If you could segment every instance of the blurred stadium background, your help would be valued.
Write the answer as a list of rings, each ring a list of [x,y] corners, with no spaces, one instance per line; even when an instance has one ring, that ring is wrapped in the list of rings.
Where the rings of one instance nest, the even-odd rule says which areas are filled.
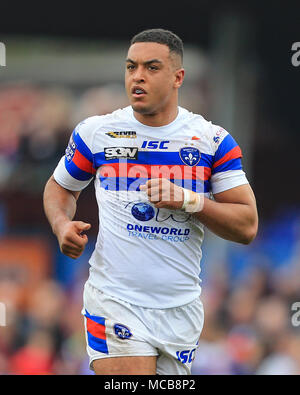
[[[74,261],[61,254],[43,213],[42,194],[44,186],[64,151],[72,130],[79,121],[93,114],[104,114],[127,104],[123,84],[124,62],[129,40],[134,34],[146,28],[161,27],[172,30],[184,39],[186,78],[181,94],[180,104],[223,126],[238,140],[244,152],[244,166],[256,195],[260,218],[259,234],[249,247],[223,241],[207,232],[202,263],[203,297],[206,314],[205,324],[193,368],[193,374],[300,374],[300,328],[292,324],[292,304],[300,301],[300,238],[299,141],[299,95],[300,69],[291,65],[292,44],[300,40],[298,17],[300,9],[294,2],[283,8],[280,2],[243,2],[243,7],[226,1],[226,7],[219,2],[186,0],[179,10],[172,3],[132,5],[111,2],[95,6],[88,2],[70,7],[51,2],[38,9],[28,3],[19,3],[16,9],[12,2],[1,5],[0,41],[6,45],[6,67],[0,67],[0,301],[6,308],[6,326],[0,326],[0,374],[89,374],[81,316],[82,286],[88,275],[88,259],[93,249],[98,225],[96,203],[91,184],[81,195],[76,218],[92,223],[88,247],[80,259]]]

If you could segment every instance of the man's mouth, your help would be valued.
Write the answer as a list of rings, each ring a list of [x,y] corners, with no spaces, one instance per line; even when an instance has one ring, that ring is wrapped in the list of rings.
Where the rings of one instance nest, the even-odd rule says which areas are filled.
[[[132,89],[132,93],[134,97],[139,97],[143,96],[147,93],[143,88],[139,87],[135,87]]]

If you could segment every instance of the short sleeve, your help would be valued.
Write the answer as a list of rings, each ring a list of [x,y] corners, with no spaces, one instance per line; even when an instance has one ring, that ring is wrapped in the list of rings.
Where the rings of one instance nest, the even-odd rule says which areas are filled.
[[[212,192],[213,194],[222,192],[229,189],[248,183],[245,173],[243,170],[241,158],[242,158],[242,152],[240,148],[237,143],[231,135],[223,130],[223,132],[225,135],[219,144],[217,149],[215,152],[214,159],[212,167],[211,184]]]
[[[94,158],[92,149],[93,135],[99,116],[88,118],[79,124],[77,126],[72,133],[67,147],[65,151],[65,155],[62,157],[53,174],[54,178],[60,185],[66,189],[74,191],[79,191],[85,188],[91,181],[96,173],[96,169],[94,167]]]

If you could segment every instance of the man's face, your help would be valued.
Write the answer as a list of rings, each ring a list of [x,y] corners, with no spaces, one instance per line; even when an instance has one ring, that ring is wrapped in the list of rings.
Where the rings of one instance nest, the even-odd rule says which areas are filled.
[[[168,46],[161,44],[149,42],[140,42],[132,45],[129,49],[126,61],[125,84],[127,94],[133,110],[141,114],[153,115],[165,109],[173,102],[177,92],[177,88],[181,85],[183,78],[183,72],[178,72],[178,60],[174,54],[170,55]]]

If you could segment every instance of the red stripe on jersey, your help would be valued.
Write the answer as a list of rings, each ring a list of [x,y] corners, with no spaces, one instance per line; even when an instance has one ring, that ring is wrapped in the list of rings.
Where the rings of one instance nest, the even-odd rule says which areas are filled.
[[[105,340],[106,340],[105,325],[100,324],[87,317],[86,316],[87,324],[87,331],[92,335],[97,338],[99,338]]]
[[[211,169],[207,167],[194,166],[194,167],[182,165],[147,165],[127,163],[113,163],[101,166],[100,173],[101,177],[118,177],[141,178],[169,178],[182,180],[183,179],[208,180],[211,176]]]
[[[93,164],[77,150],[76,151],[73,158],[73,163],[79,168],[83,171],[93,174],[96,174],[96,170],[93,168]]]
[[[226,162],[233,159],[240,158],[242,157],[242,153],[240,147],[238,146],[236,146],[229,151],[220,159],[214,163],[213,168],[217,167],[217,166],[221,165]]]

